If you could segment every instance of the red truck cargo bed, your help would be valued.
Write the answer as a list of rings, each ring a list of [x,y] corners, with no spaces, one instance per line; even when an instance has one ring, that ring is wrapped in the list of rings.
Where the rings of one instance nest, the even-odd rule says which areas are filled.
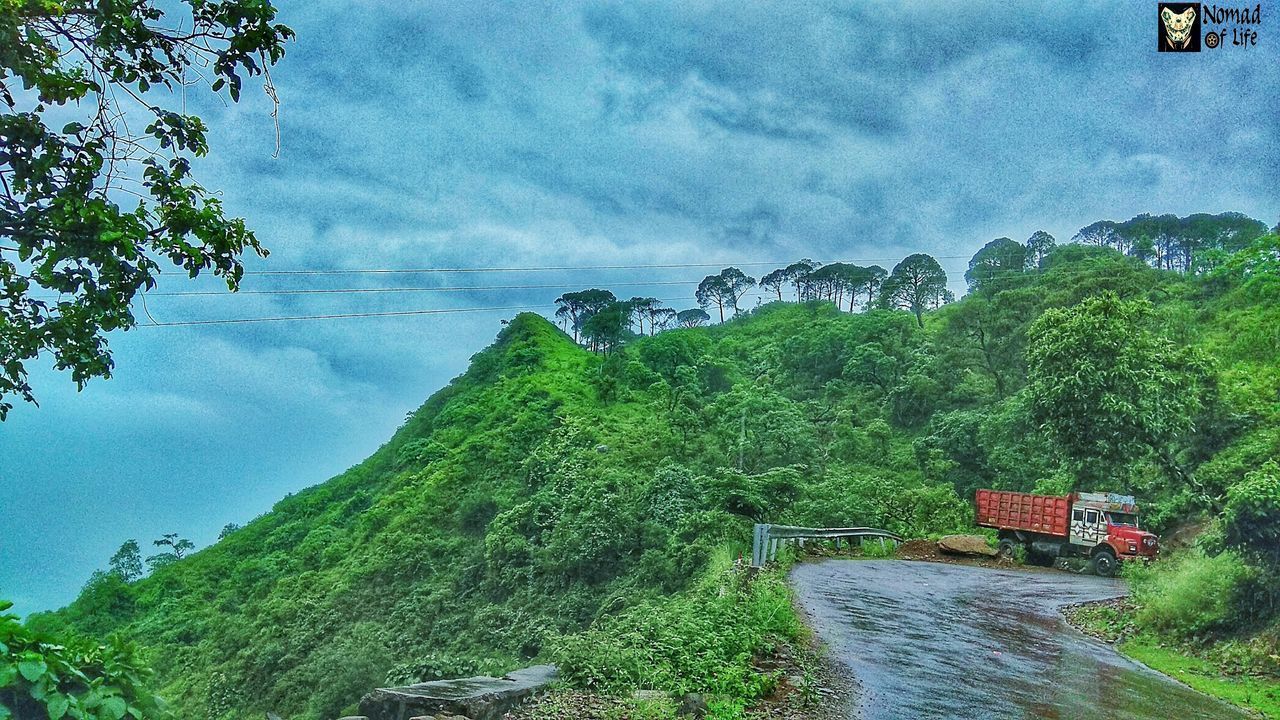
[[[1026,531],[1064,537],[1068,536],[1071,505],[1070,496],[1052,496],[982,489],[977,491],[977,524],[982,526]]]

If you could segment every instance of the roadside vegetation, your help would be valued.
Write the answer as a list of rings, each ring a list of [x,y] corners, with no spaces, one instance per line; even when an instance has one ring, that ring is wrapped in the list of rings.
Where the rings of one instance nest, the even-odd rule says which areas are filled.
[[[572,684],[622,694],[635,689],[709,693],[725,718],[768,690],[768,675],[752,671],[752,659],[799,631],[784,585],[769,573],[746,585],[728,570],[758,521],[817,526],[870,525],[916,538],[972,528],[972,492],[979,487],[1060,492],[1073,488],[1133,493],[1143,500],[1146,525],[1163,534],[1196,536],[1193,549],[1135,579],[1136,596],[1185,601],[1185,608],[1149,603],[1137,620],[1152,639],[1205,656],[1260,642],[1251,672],[1266,678],[1267,637],[1274,637],[1277,496],[1271,460],[1280,456],[1280,240],[1255,221],[1231,215],[1136,220],[1082,232],[1078,244],[1057,245],[1046,235],[993,241],[971,261],[969,295],[953,303],[925,255],[888,270],[799,263],[766,276],[779,299],[750,310],[735,306],[746,277],[728,271],[709,277],[696,299],[706,307],[665,316],[643,298],[621,304],[594,290],[564,296],[559,327],[532,313],[517,316],[459,378],[430,398],[370,459],[327,482],[291,496],[209,547],[155,560],[148,574],[137,569],[136,544],[90,581],[69,608],[28,618],[28,629],[66,636],[126,635],[146,648],[157,670],[152,686],[184,717],[226,720],[270,711],[292,718],[337,718],[373,686],[512,669],[536,660],[557,659]],[[726,323],[704,326],[723,310]]]

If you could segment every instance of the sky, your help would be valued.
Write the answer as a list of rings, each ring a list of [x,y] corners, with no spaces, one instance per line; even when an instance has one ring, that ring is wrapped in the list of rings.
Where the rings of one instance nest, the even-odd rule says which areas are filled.
[[[677,309],[693,307],[693,286],[714,267],[641,268],[637,265],[737,264],[753,276],[802,257],[891,265],[913,251],[935,254],[960,294],[968,257],[993,237],[1025,238],[1043,228],[1065,242],[1087,223],[1142,214],[1241,211],[1273,225],[1280,217],[1280,3],[1263,2],[1258,45],[1184,54],[1157,54],[1155,1],[1026,4],[1005,2],[683,3],[469,2],[398,3],[278,0],[280,19],[299,33],[272,75],[281,99],[279,158],[267,97],[251,84],[237,106],[191,92],[186,100],[210,125],[211,155],[195,164],[196,175],[255,230],[272,255],[248,262],[251,271],[624,266],[618,269],[246,276],[243,290],[416,288],[388,293],[162,295],[219,288],[218,282],[167,272],[145,308],[157,322],[412,310],[526,307],[549,315],[562,291],[591,287],[661,298]],[[323,481],[370,455],[428,396],[462,371],[516,309],[412,316],[139,328],[109,336],[117,365],[112,379],[93,381],[81,392],[46,361],[31,368],[40,407],[20,404],[0,427],[0,592],[22,613],[65,605],[124,541],[177,532],[206,547],[226,523],[245,523],[287,494]],[[494,289],[421,291],[439,286]]]

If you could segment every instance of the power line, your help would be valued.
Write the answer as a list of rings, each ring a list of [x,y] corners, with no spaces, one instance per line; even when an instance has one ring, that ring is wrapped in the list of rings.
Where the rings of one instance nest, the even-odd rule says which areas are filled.
[[[552,289],[562,289],[579,285],[559,284],[425,287],[350,288],[324,289],[251,290],[225,291],[203,291],[149,292],[145,294],[150,297],[265,295],[299,295],[324,294],[369,293],[430,292]],[[627,287],[693,285],[699,284],[698,279],[688,281],[660,281],[611,283],[597,283],[613,287]]]
[[[404,274],[449,273],[517,272],[646,269],[665,269],[707,267],[727,267],[731,265],[749,266],[778,264],[773,262],[751,262],[747,263],[696,263],[664,264],[612,265],[568,266],[487,267],[419,268],[396,269],[392,268],[320,269],[305,269],[246,271],[244,275],[330,275],[353,274]]]
[[[615,265],[545,266],[493,267],[413,268],[361,268],[339,269],[294,269],[246,271],[244,275],[331,275],[354,274],[409,274],[444,273],[520,272],[603,270],[660,269],[698,268],[711,267],[789,265],[786,261],[752,261],[748,262],[684,263]],[[896,262],[903,258],[864,258],[833,261],[850,263],[865,262]],[[969,259],[965,256],[932,256],[936,259]]]
[[[243,318],[156,322],[146,325],[139,325],[136,327],[164,327],[206,325],[238,324],[306,320],[320,320],[377,317],[395,317],[444,314],[538,309],[547,307],[548,303],[526,305],[471,308],[445,308],[397,311],[325,314],[321,315],[282,316],[255,318]],[[662,298],[661,302],[670,302],[686,298]]]
[[[252,318],[218,319],[185,321],[157,322],[147,325],[138,325],[139,328],[150,327],[162,327],[254,323],[305,320],[319,320],[353,318],[407,316],[513,310],[532,309],[545,307],[545,304],[533,305],[478,308],[455,308],[400,311],[329,314],[324,315],[287,316]]]

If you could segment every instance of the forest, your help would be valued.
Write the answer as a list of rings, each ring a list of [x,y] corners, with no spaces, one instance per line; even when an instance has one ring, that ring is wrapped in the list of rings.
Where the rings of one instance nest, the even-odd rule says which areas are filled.
[[[431,397],[370,458],[329,481],[282,499],[271,510],[199,551],[176,534],[153,541],[158,553],[145,562],[137,539],[128,539],[69,607],[27,618],[0,617],[0,705],[45,709],[50,717],[178,717],[226,720],[269,712],[307,720],[338,717],[374,686],[483,672],[500,673],[542,658],[558,662],[569,683],[612,690],[657,686],[719,693],[729,718],[764,689],[748,668],[753,653],[799,632],[782,579],[768,574],[748,588],[725,579],[759,521],[818,526],[871,525],[919,538],[972,529],[971,495],[979,486],[1057,493],[1076,489],[1133,493],[1144,506],[1144,524],[1165,537],[1167,558],[1135,573],[1133,629],[1243,675],[1280,677],[1280,464],[1280,229],[1230,213],[1094,222],[1063,244],[1041,231],[1026,240],[995,239],[973,255],[959,300],[947,291],[946,274],[928,254],[913,254],[890,269],[802,260],[755,278],[734,267],[706,277],[686,310],[593,288],[560,296],[554,322],[530,312],[515,316],[463,374]],[[755,285],[776,298],[751,309],[739,304]]]

